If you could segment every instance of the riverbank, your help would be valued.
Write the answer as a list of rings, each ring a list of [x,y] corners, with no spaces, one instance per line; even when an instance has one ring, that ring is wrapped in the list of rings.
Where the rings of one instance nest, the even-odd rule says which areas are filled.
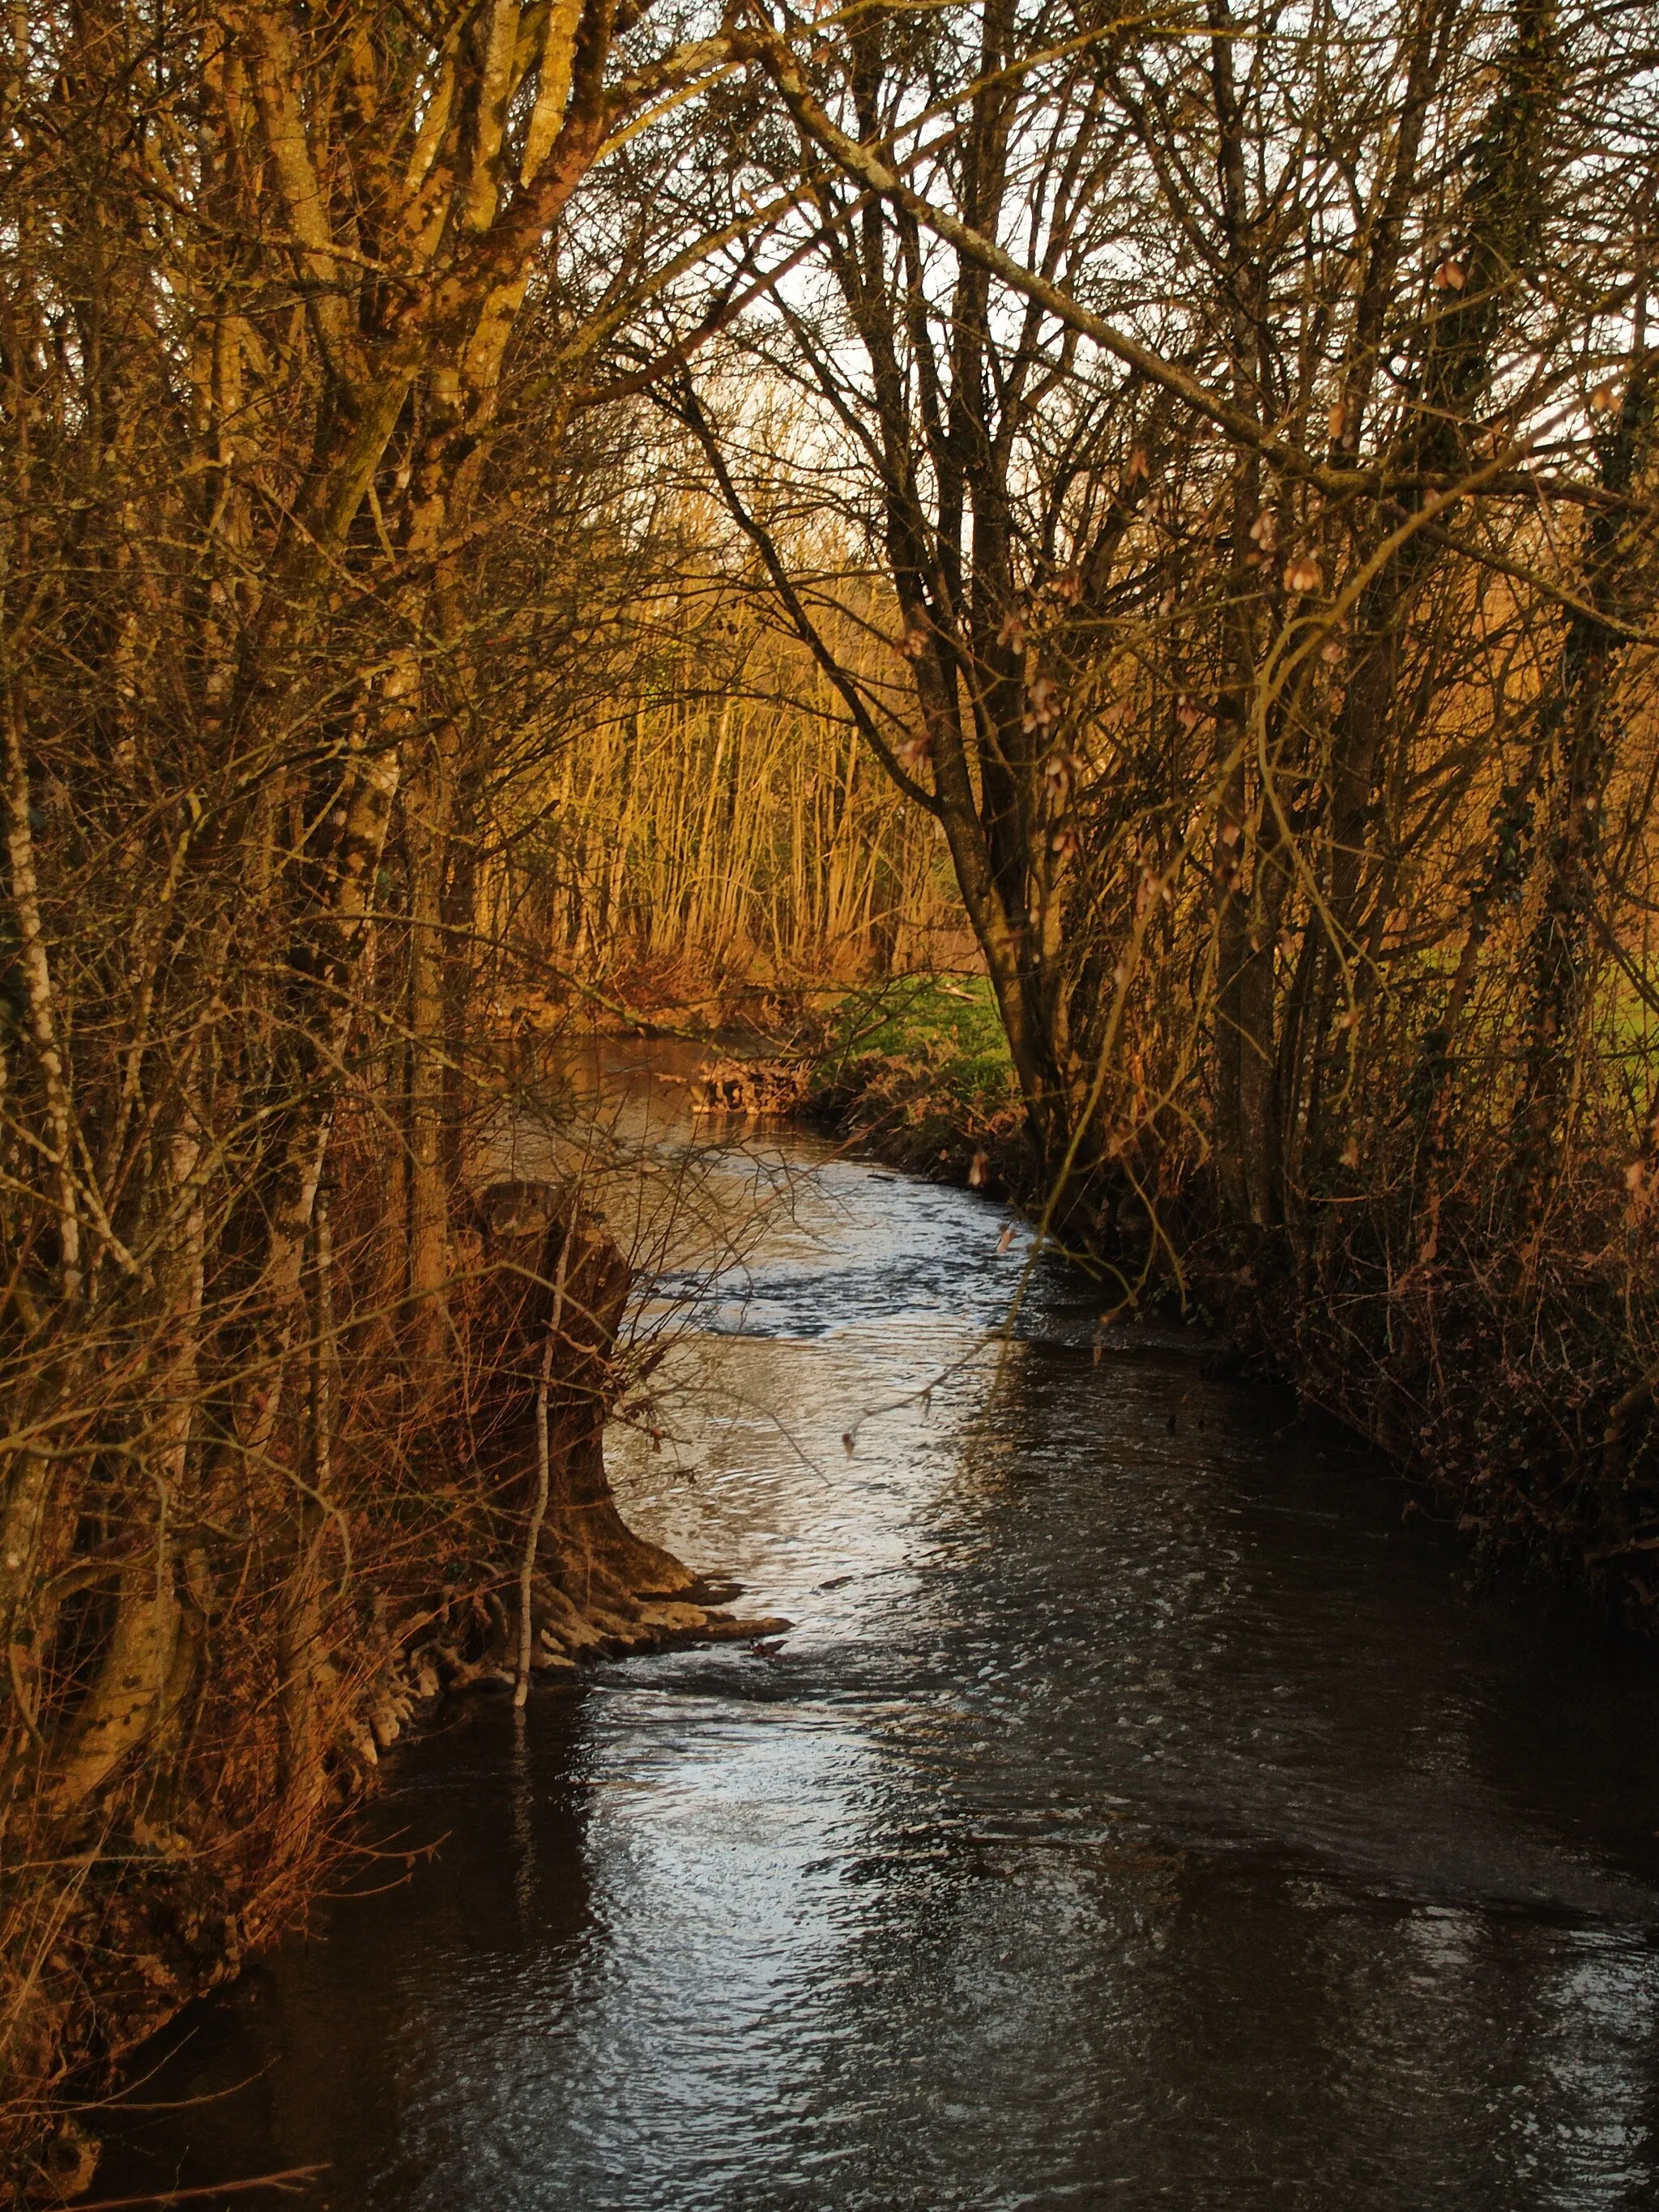
[[[617,1343],[631,1270],[603,1224],[547,1183],[489,1187],[478,1200],[476,1270],[450,1298],[453,1355],[429,1358],[407,1421],[410,1485],[374,1512],[355,1465],[374,1445],[372,1429],[338,1424],[326,1480],[307,1483],[297,1564],[291,1542],[276,1561],[281,1601],[247,1608],[242,1591],[205,1592],[192,1680],[173,1701],[195,1769],[217,1788],[161,1787],[143,1753],[131,1756],[83,1807],[60,1812],[46,1784],[8,1806],[3,2176],[20,2201],[67,2202],[91,2185],[98,2159],[96,2105],[118,2064],[189,2002],[234,1977],[296,1925],[351,1847],[350,1829],[392,1747],[465,1695],[521,1698],[531,1676],[572,1676],[598,1661],[695,1642],[749,1641],[788,1625],[726,1611],[737,1585],[708,1583],[671,1552],[637,1535],[618,1512],[605,1468],[603,1437],[608,1416],[649,1357]],[[398,1365],[383,1343],[372,1356],[389,1372]]]
[[[1479,1570],[1560,1592],[1589,1620],[1659,1638],[1659,1465],[1651,1425],[1655,1378],[1633,1370],[1623,1317],[1644,1224],[1639,1178],[1577,1222],[1583,1249],[1546,1246],[1529,1256],[1486,1245],[1480,1191],[1448,1193],[1438,1216],[1437,1249],[1416,1239],[1402,1261],[1390,1255],[1388,1192],[1414,1172],[1406,1129],[1400,1160],[1376,1186],[1357,1175],[1306,1208],[1299,1223],[1230,1230],[1201,1147],[1188,1143],[1158,1164],[1141,1139],[1118,1188],[1063,1224],[1065,1247],[1099,1276],[1103,1316],[1190,1316],[1223,1334],[1234,1372],[1273,1382],[1386,1454],[1436,1512],[1456,1524]],[[789,1084],[774,1080],[774,1104],[908,1172],[998,1193],[1035,1218],[1046,1206],[1049,1188],[1029,1139],[988,983],[969,976],[911,977],[848,997],[807,1029]]]
[[[686,1052],[627,1054],[653,1089],[665,1162],[696,1152],[726,1218],[778,1192],[762,1232],[717,1273],[653,1378],[661,1449],[641,1425],[613,1429],[610,1472],[628,1523],[677,1556],[729,1565],[760,1607],[798,1623],[781,1649],[728,1643],[595,1664],[533,1702],[521,1729],[501,1698],[463,1700],[453,1724],[401,1754],[362,1839],[385,1851],[243,1985],[195,2012],[147,2060],[98,2194],[214,2185],[312,2166],[303,2212],[964,2212],[1008,2203],[1122,2206],[1265,2212],[1289,2202],[1366,2212],[1603,2212],[1652,2190],[1659,1806],[1652,1656],[1576,1637],[1530,1607],[1468,1592],[1451,1534],[1413,1514],[1379,1462],[1287,1422],[1283,1399],[1210,1373],[1173,1331],[1098,1328],[1092,1285],[1051,1254],[1032,1267],[1012,1342],[998,1336],[1030,1257],[1030,1228],[981,1194],[897,1173],[799,1123],[685,1121]]]
[[[1006,1047],[988,982],[975,975],[933,975],[897,979],[882,989],[849,995],[825,1021],[809,1050],[801,1110],[814,1125],[852,1139],[890,1164],[931,1180],[961,1183],[1029,1207],[1040,1199],[1040,1184]]]

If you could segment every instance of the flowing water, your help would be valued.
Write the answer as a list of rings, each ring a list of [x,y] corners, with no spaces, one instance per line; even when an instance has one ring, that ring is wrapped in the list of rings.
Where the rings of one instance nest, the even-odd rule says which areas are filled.
[[[1058,1266],[1038,1265],[1007,1350],[979,1351],[1023,1274],[1025,1243],[1000,1207],[789,1138],[756,1139],[703,1164],[698,1218],[751,1218],[752,1250],[705,1291],[668,1271],[646,1322],[682,1294],[659,1448],[617,1436],[617,1486],[635,1523],[797,1625],[777,1648],[717,1647],[614,1663],[532,1697],[526,1725],[483,1698],[397,1755],[371,1833],[395,1849],[444,1838],[404,1882],[398,1860],[364,1861],[302,1939],[181,2022],[129,2096],[96,2195],[220,2183],[309,2163],[326,2167],[299,2201],[337,2212],[993,2212],[1016,2207],[1497,2212],[1659,2203],[1659,1666],[1597,1648],[1516,1598],[1469,1595],[1457,1550],[1377,1464],[1290,1427],[1287,1406],[1213,1379],[1177,1337],[1098,1329],[1098,1293]]]

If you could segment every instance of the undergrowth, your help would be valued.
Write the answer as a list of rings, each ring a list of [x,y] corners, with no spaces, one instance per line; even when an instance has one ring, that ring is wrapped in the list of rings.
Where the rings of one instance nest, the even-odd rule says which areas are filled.
[[[823,1021],[822,1034],[810,1049],[809,1113],[821,1123],[858,1135],[892,1163],[934,1179],[960,1182],[1024,1200],[1035,1194],[1038,1180],[1006,1042],[988,979],[977,975],[937,973],[901,978],[842,997]]]

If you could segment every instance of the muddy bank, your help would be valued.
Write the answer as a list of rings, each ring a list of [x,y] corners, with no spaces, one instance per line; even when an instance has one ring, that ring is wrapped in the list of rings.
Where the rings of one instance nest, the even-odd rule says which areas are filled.
[[[117,2063],[189,2001],[228,1980],[299,1921],[349,1845],[355,1809],[377,1785],[382,1755],[459,1695],[522,1696],[531,1675],[571,1674],[596,1660],[696,1642],[756,1638],[787,1625],[727,1611],[738,1586],[710,1584],[672,1552],[636,1534],[618,1510],[605,1470],[604,1428],[620,1393],[640,1381],[641,1360],[617,1345],[631,1269],[603,1220],[548,1183],[514,1182],[485,1189],[465,1240],[474,1269],[453,1297],[454,1355],[422,1380],[423,1417],[403,1528],[372,1526],[343,1457],[327,1492],[307,1482],[313,1508],[301,1528],[309,1555],[282,1560],[284,1602],[256,1637],[212,1659],[216,1619],[231,1623],[240,1591],[205,1591],[192,1683],[177,1697],[178,1721],[210,1745],[218,1794],[193,1790],[184,1759],[168,1777],[142,1746],[71,1818],[53,1817],[49,1743],[43,1743],[33,1800],[8,1804],[9,1912],[33,1929],[26,1971],[6,1991],[7,2181],[21,2201],[69,2200],[92,2184],[98,2160],[96,2099]]]
[[[924,1060],[884,1054],[843,1054],[816,1048],[791,1057],[751,1056],[738,1049],[711,1055],[690,1085],[693,1104],[702,1116],[734,1122],[792,1121],[921,1179],[977,1190],[1029,1209],[1042,1202],[1044,1180],[1020,1109],[1004,1097],[957,1089]]]

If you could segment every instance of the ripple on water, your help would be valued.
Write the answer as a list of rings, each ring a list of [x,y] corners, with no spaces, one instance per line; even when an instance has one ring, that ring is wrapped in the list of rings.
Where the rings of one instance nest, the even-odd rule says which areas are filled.
[[[104,2175],[109,2191],[327,2161],[311,2202],[351,2212],[986,2212],[1019,2206],[1522,2212],[1659,2202],[1659,1762],[1651,1660],[1591,1650],[1510,1602],[1470,1600],[1436,1534],[1401,1527],[1398,1492],[1365,1461],[1323,1464],[1268,1406],[1166,1349],[1091,1360],[1095,1311],[1079,1284],[1044,1264],[1007,1352],[973,1356],[1024,1266],[1000,1210],[968,1194],[890,1179],[800,1144],[765,1168],[817,1171],[736,1273],[683,1319],[673,1449],[619,1440],[617,1480],[637,1524],[799,1623],[775,1656],[724,1647],[621,1663],[534,1700],[527,1731],[486,1705],[402,1757],[376,1820],[404,1838],[448,1838],[404,1890],[337,1904],[229,1999],[199,2009],[141,2099],[222,2098],[127,2124]]]

